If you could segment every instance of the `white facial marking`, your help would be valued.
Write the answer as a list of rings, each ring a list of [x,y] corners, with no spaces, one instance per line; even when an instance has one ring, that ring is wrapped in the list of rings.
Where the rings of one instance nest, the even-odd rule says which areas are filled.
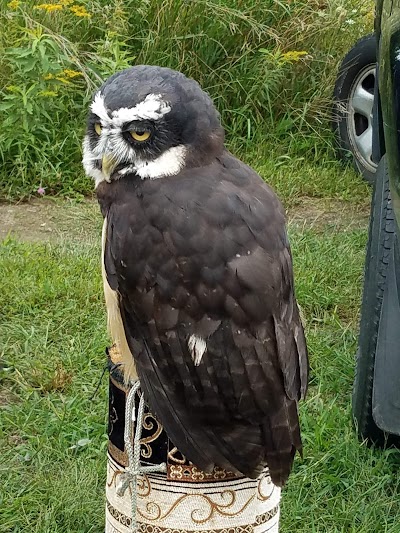
[[[116,166],[123,162],[127,165],[120,169],[116,177],[125,175],[129,173],[135,173],[142,178],[156,179],[177,174],[185,165],[186,148],[182,145],[170,148],[154,160],[138,160],[132,148],[122,136],[122,127],[125,123],[135,120],[148,120],[157,121],[172,110],[170,105],[162,99],[161,94],[150,94],[142,101],[130,108],[121,108],[109,114],[104,103],[104,97],[99,91],[95,96],[91,106],[92,112],[98,116],[101,123],[102,129],[97,141],[92,149],[89,136],[85,136],[83,143],[83,157],[82,161],[86,174],[94,179],[96,188],[103,181],[111,182],[111,177],[98,168],[99,164],[105,154],[111,154]]]
[[[96,168],[93,164],[95,160],[100,159],[94,155],[90,147],[89,137],[85,136],[83,143],[83,156],[82,163],[86,174],[94,179],[96,188],[103,181],[108,181],[106,177],[100,169]]]
[[[203,356],[207,348],[205,340],[198,336],[193,334],[189,337],[188,344],[189,349],[195,366],[199,366]]]
[[[143,179],[147,178],[156,179],[178,174],[185,164],[186,146],[180,145],[179,146],[173,147],[167,150],[157,158],[151,161],[136,162],[135,167],[135,172]]]
[[[119,170],[118,171],[118,175],[121,176],[125,175],[129,173],[135,173],[135,166],[133,165],[129,165]]]
[[[134,106],[129,108],[124,107],[114,111],[109,115],[105,106],[103,94],[97,92],[91,105],[91,111],[99,117],[103,126],[107,126],[115,128],[120,128],[124,124],[132,121],[149,120],[157,121],[172,110],[170,105],[164,101],[161,95],[151,94],[147,95],[145,99]]]
[[[163,100],[161,95],[149,94],[144,100],[133,107],[129,108],[121,108],[112,112],[112,122],[114,126],[121,126],[124,124],[132,121],[149,120],[157,121],[172,110],[168,103]]]
[[[110,118],[106,109],[104,102],[104,98],[100,92],[98,92],[95,96],[93,101],[90,107],[91,107],[92,112],[98,116],[100,118],[103,125],[108,125],[111,123]]]

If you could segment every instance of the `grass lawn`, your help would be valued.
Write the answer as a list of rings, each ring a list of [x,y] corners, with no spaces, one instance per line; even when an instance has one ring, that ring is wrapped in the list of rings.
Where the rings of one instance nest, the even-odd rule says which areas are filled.
[[[107,379],[105,375],[96,397],[92,398],[105,364],[104,349],[107,343],[99,264],[100,216],[92,204],[51,203],[43,201],[43,209],[27,210],[14,237],[5,237],[0,248],[0,352],[4,360],[0,376],[0,532],[83,533],[103,531],[105,474]],[[335,163],[328,164],[322,169],[303,162],[282,160],[279,164],[259,163],[258,168],[275,187],[289,209],[289,228],[295,264],[298,299],[305,317],[311,364],[311,378],[308,396],[301,408],[305,458],[297,459],[282,500],[281,533],[341,532],[374,533],[400,531],[400,462],[398,452],[369,449],[357,440],[352,426],[350,405],[367,225],[367,210],[369,190],[351,170],[345,171]],[[59,228],[45,235],[42,223]]]

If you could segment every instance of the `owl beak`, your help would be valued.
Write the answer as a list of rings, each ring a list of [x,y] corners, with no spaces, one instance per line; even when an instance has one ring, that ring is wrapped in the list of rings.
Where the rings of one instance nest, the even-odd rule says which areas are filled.
[[[102,158],[102,165],[101,163],[103,173],[108,181],[113,172],[117,165],[117,161],[108,155],[106,153]]]

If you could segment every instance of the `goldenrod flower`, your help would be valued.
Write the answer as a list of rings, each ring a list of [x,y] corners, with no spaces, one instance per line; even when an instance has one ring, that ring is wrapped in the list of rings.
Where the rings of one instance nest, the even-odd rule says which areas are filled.
[[[283,61],[288,62],[294,62],[298,61],[303,57],[308,55],[308,52],[304,51],[289,51],[283,54],[282,53],[282,57]]]
[[[68,78],[74,78],[79,76],[83,76],[81,72],[69,69],[65,69],[60,73],[63,75],[67,77]]]
[[[87,11],[84,6],[74,5],[73,5],[68,9],[78,17],[91,17],[91,16]]]
[[[44,90],[39,93],[40,96],[47,97],[53,97],[57,96],[58,93],[54,91],[48,90]]]
[[[70,83],[70,79],[77,78],[75,77],[83,76],[81,72],[70,69],[65,69],[55,74],[49,73],[43,76],[43,79],[47,81],[50,80],[55,80],[53,79],[60,81],[64,83]]]
[[[20,4],[20,0],[12,0],[6,5],[11,9],[16,10],[18,8]]]
[[[63,6],[59,4],[41,4],[36,6],[35,5],[35,9],[43,10],[49,12],[58,11],[63,9]]]
[[[368,23],[369,23],[373,22],[375,18],[375,14],[373,10],[367,12],[365,16],[366,19]]]
[[[62,76],[63,75],[59,75],[55,77],[56,80],[61,82],[65,84],[71,84],[71,83],[67,78]]]

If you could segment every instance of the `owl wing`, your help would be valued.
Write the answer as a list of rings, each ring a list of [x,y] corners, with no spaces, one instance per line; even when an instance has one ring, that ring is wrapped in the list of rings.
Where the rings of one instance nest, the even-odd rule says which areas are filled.
[[[106,210],[108,221],[106,240],[105,269],[110,285],[118,292],[120,310],[127,340],[135,361],[145,398],[176,446],[199,468],[208,471],[215,465],[255,478],[267,462],[274,482],[281,486],[288,477],[296,450],[302,451],[296,403],[306,392],[308,368],[306,344],[293,289],[292,262],[281,205],[272,190],[247,166],[227,154],[211,166],[155,182],[145,181],[131,187],[121,184],[114,184],[114,200]]]

